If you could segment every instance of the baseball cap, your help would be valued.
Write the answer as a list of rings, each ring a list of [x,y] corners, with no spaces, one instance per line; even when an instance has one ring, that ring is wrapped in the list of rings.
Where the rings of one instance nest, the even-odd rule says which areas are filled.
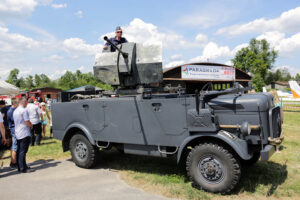
[[[116,29],[116,31],[121,30],[122,30],[120,26],[117,26]]]

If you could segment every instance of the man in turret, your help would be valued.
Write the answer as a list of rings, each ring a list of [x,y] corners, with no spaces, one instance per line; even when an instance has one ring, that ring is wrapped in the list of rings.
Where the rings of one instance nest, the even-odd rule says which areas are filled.
[[[127,43],[128,42],[126,38],[122,37],[122,30],[120,26],[118,26],[117,28],[116,26],[115,37],[113,37],[109,39],[113,44],[118,45],[123,43]],[[106,50],[110,47],[111,48],[111,52],[114,52],[116,49],[108,43],[105,44],[103,49]]]

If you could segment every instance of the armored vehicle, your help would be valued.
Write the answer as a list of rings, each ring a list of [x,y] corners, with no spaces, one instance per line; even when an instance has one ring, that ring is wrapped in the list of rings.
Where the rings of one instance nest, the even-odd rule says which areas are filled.
[[[115,91],[101,93],[93,97],[83,98],[68,102],[60,102],[52,104],[53,127],[54,137],[62,141],[63,151],[70,150],[73,160],[77,166],[84,168],[90,168],[94,166],[98,157],[98,151],[107,149],[116,148],[126,154],[131,154],[175,158],[178,163],[182,161],[186,163],[187,174],[196,187],[211,192],[218,192],[225,193],[230,191],[238,184],[241,174],[241,167],[243,163],[251,164],[256,162],[259,158],[263,161],[268,160],[283,139],[282,128],[282,119],[280,108],[274,105],[273,97],[267,93],[247,94],[248,88],[241,88],[236,84],[231,88],[221,91],[195,91],[195,94],[187,94],[181,89],[169,91],[161,87],[162,77],[162,46],[131,43],[125,43],[115,47],[117,52],[102,52],[95,57],[94,74],[102,81],[113,86]]]

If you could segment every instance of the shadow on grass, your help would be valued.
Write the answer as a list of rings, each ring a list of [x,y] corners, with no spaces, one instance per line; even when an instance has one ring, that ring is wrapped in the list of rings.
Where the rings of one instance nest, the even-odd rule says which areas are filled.
[[[51,141],[47,142],[43,141],[40,145],[46,145],[50,144],[57,143],[56,141]]]
[[[129,170],[144,173],[155,174],[166,175],[170,175],[174,174],[179,175],[185,175],[185,169],[179,165],[176,164],[176,160],[171,158],[171,159],[156,157],[142,156],[126,154],[113,150],[111,151],[100,151],[100,157],[97,165],[94,169],[102,168],[116,170]]]
[[[271,196],[276,190],[278,186],[284,183],[288,176],[287,166],[286,163],[282,165],[282,164],[277,163],[270,161],[266,162],[259,162],[254,165],[250,167],[244,167],[242,172],[242,176],[240,182],[237,187],[233,190],[233,193],[238,193],[246,191],[246,192],[250,192],[252,193],[256,191],[259,185],[263,185],[267,187],[268,187],[268,192],[267,190],[266,196]]]
[[[120,153],[116,151],[101,151],[98,165],[94,169],[104,168],[114,170],[129,170],[137,172],[150,174],[154,174],[162,176],[171,176],[175,175],[182,178],[186,184],[189,181],[187,177],[184,163],[177,165],[176,160],[174,159],[158,158],[143,156],[129,155]],[[230,194],[238,194],[244,192],[248,192],[253,193],[257,191],[259,186],[262,185],[268,188],[266,196],[271,196],[276,190],[278,186],[284,183],[287,178],[288,173],[286,164],[282,165],[278,163],[272,162],[259,162],[254,165],[247,168],[243,168],[242,172],[242,176],[240,181],[236,187]]]
[[[58,161],[54,161],[53,159],[43,160],[45,159],[41,159],[33,162],[29,163],[28,164],[29,167],[36,171],[46,169],[51,167],[55,167],[60,163],[62,162]],[[16,175],[20,174],[17,169],[13,169],[10,167],[4,167],[4,168],[0,170],[0,178],[4,178],[9,176]]]

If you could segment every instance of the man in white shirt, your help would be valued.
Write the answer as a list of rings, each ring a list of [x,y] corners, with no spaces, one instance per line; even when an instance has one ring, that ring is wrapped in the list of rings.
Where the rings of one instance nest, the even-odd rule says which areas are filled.
[[[18,147],[17,148],[17,153],[18,171],[22,173],[31,172],[32,170],[27,166],[26,161],[26,154],[28,150],[31,139],[31,131],[32,125],[30,121],[28,112],[26,109],[27,104],[27,100],[24,98],[22,98],[19,105],[16,109],[13,114],[13,117],[15,125],[15,133],[17,140]]]
[[[35,141],[37,145],[40,145],[42,129],[41,120],[43,121],[43,117],[40,109],[36,104],[35,106],[33,99],[29,99],[28,102],[26,109],[28,112],[31,124],[33,125],[33,128],[31,130],[31,146],[34,146]]]

